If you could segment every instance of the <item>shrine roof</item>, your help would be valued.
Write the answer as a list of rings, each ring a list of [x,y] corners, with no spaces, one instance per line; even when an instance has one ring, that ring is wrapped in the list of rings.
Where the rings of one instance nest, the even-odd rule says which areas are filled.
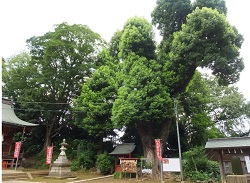
[[[232,138],[221,138],[213,139],[209,139],[206,144],[205,149],[214,149],[237,148],[250,147],[250,137],[236,137]]]
[[[27,122],[22,120],[17,117],[11,104],[10,100],[2,99],[2,123],[7,125],[18,126],[24,126],[22,127],[26,126],[29,127],[36,126],[39,124],[35,124]]]
[[[108,154],[112,155],[122,155],[129,154],[133,152],[136,146],[134,143],[124,143],[122,144],[118,144],[115,148],[111,153]]]

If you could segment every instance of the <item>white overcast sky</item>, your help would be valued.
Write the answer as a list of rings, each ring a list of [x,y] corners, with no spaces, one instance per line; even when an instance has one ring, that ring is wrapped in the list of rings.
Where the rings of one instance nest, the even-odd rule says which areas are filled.
[[[135,16],[142,16],[151,21],[151,13],[156,4],[156,0],[2,0],[0,3],[0,28],[1,32],[0,43],[0,55],[6,58],[19,52],[26,49],[26,40],[33,36],[40,36],[47,32],[52,30],[54,24],[59,24],[63,22],[66,22],[70,24],[80,24],[87,25],[94,31],[98,33],[108,42],[115,31],[121,29],[128,18]],[[249,0],[226,0],[228,11],[227,17],[230,23],[238,28],[239,32],[244,35],[245,40],[241,50],[241,54],[244,59],[245,65],[245,69],[241,74],[240,81],[236,84],[249,102],[250,100],[250,29],[249,22],[250,12],[249,8],[250,2]]]

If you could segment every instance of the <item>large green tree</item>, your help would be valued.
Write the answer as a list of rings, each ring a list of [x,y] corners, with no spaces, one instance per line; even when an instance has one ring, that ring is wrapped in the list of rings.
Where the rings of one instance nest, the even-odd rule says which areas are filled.
[[[151,140],[156,136],[157,129],[162,128],[165,133],[168,133],[168,129],[164,128],[167,127],[161,123],[163,118],[165,120],[169,115],[172,108],[168,109],[172,102],[167,87],[162,84],[162,65],[156,61],[156,58],[154,36],[152,26],[146,19],[138,17],[130,19],[125,23],[119,46],[120,52],[120,56],[122,60],[122,68],[121,72],[122,84],[118,91],[118,96],[114,103],[112,114],[113,114],[112,119],[117,126],[126,126],[131,125],[136,128],[141,139],[143,150],[145,157],[151,157],[156,155],[152,151],[154,147]],[[162,138],[166,138],[168,134],[163,134],[162,133]],[[154,128],[157,126],[158,124],[158,128]]]
[[[220,131],[226,136],[244,136],[249,135],[250,131],[248,127],[250,119],[248,115],[248,108],[249,102],[247,102],[242,93],[240,93],[238,88],[234,86],[222,86],[218,84],[218,81],[215,77],[206,81],[207,84],[210,89],[209,93],[210,99],[209,103],[210,109],[207,111],[212,120]]]
[[[174,118],[173,99],[183,92],[195,73],[197,67],[207,68],[211,69],[214,75],[219,78],[220,83],[225,84],[229,84],[238,81],[240,72],[244,68],[242,60],[239,55],[239,51],[241,44],[241,37],[235,29],[228,22],[224,14],[220,14],[217,10],[213,10],[208,8],[197,9],[187,16],[186,24],[182,24],[181,30],[174,33],[172,42],[169,47],[170,51],[166,55],[165,60],[157,59],[155,54],[152,27],[145,19],[136,17],[128,20],[125,24],[123,29],[119,46],[120,51],[119,55],[122,61],[122,76],[123,80],[122,85],[119,89],[117,98],[114,103],[112,114],[112,120],[117,125],[134,125],[137,130],[141,140],[145,157],[150,157],[154,160],[153,174],[157,175],[159,168],[153,143],[153,139],[158,138],[162,140],[162,150],[168,139],[169,129]]]
[[[157,27],[160,32],[160,34],[162,37],[159,48],[159,53],[158,55],[159,59],[165,60],[168,59],[168,54],[170,50],[170,47],[174,38],[173,34],[178,31],[180,31],[183,24],[186,23],[186,19],[188,14],[189,14],[198,7],[200,8],[205,7],[216,9],[221,13],[222,13],[226,14],[227,10],[224,0],[196,0],[191,2],[190,0],[157,0],[157,4],[151,15],[152,17],[152,23]]]
[[[119,60],[118,56],[119,50],[119,43],[121,32],[117,31],[111,39],[110,43],[99,53],[97,57],[98,61],[97,66],[98,66],[91,77],[87,79],[86,83],[83,84],[82,88],[81,93],[74,102],[74,108],[75,124],[79,127],[85,129],[89,134],[98,138],[99,149],[97,153],[101,153],[103,149],[103,138],[107,138],[112,137],[117,135],[114,131],[114,126],[111,120],[111,110],[114,102],[117,96],[117,91],[119,84]]]
[[[44,146],[50,145],[53,137],[57,136],[62,128],[67,126],[73,121],[70,106],[72,99],[79,95],[81,90],[80,83],[85,83],[85,78],[90,76],[92,71],[96,64],[98,52],[102,49],[102,40],[100,36],[91,30],[87,26],[78,24],[70,25],[66,23],[63,23],[55,26],[54,31],[48,32],[41,36],[35,36],[27,40],[27,44],[30,51],[30,56],[23,55],[20,59],[18,55],[10,59],[6,64],[6,77],[3,79],[5,84],[3,90],[4,95],[12,98],[19,103],[21,107],[27,110],[31,109],[39,112],[38,118],[36,120],[45,127],[45,134],[41,134],[44,138]]]
[[[198,72],[196,72],[189,84],[184,91],[178,98],[179,103],[178,107],[180,116],[179,124],[183,130],[184,128],[184,134],[182,134],[182,144],[186,144],[186,147],[183,147],[183,150],[191,148],[197,146],[203,146],[207,142],[208,138],[215,138],[222,137],[222,135],[216,127],[209,114],[211,107],[210,103],[211,99],[210,92],[212,89],[207,83],[205,78]]]
[[[117,93],[117,83],[115,79],[116,77],[115,72],[107,66],[102,66],[94,72],[91,78],[87,79],[86,83],[83,85],[81,93],[79,97],[75,101],[75,124],[80,127],[86,130],[89,135],[99,138],[99,142],[98,145],[99,149],[98,154],[102,153],[103,139],[108,137],[110,135],[115,135],[114,131],[114,126],[111,121],[111,110],[113,105],[113,101],[115,100]]]
[[[157,5],[153,11],[152,14],[152,23],[157,26],[157,27],[160,31],[160,33],[163,37],[163,39],[168,39],[170,35],[171,35],[175,32],[180,30],[182,25],[186,22],[186,18],[188,14],[192,12],[192,6],[190,0],[157,0]]]

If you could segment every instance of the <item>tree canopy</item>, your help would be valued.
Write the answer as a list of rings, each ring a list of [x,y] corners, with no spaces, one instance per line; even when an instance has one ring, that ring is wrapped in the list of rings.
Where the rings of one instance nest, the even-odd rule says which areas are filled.
[[[141,47],[131,51],[131,49],[137,40],[148,40],[151,34],[150,31],[146,34],[142,34],[148,28],[148,22],[139,25],[135,23],[131,24],[131,20],[138,22],[138,17],[129,20],[124,26],[120,42],[120,47],[121,53],[127,50],[131,52],[127,54],[122,54],[122,63],[121,72],[123,80],[122,85],[118,90],[118,96],[114,103],[112,110],[112,121],[120,125],[135,125],[141,140],[145,157],[155,157],[154,150],[152,145],[153,139],[157,138],[162,139],[163,148],[168,137],[171,121],[174,120],[173,105],[173,98],[183,93],[194,75],[196,68],[200,67],[212,69],[214,75],[219,78],[220,83],[229,84],[238,81],[240,72],[244,68],[242,60],[239,55],[240,44],[238,32],[228,23],[224,14],[220,14],[217,10],[213,10],[208,8],[196,8],[192,13],[187,16],[186,23],[181,25],[181,29],[173,34],[173,39],[169,47],[169,51],[166,55],[165,60],[158,60],[157,57],[150,57],[136,50],[147,50],[143,47],[148,44],[136,45]],[[133,40],[128,44],[121,44],[127,40]],[[138,35],[128,34],[130,31]],[[156,162],[153,171],[157,169]],[[199,124],[199,119],[196,123]]]
[[[47,132],[44,138],[44,145],[50,145],[52,138],[59,134],[61,130],[66,131],[75,128],[83,128],[88,135],[100,139],[99,148],[101,152],[103,139],[109,135],[115,135],[113,129],[126,128],[132,132],[136,130],[133,137],[139,136],[144,156],[153,160],[153,175],[158,176],[160,167],[155,148],[154,139],[161,139],[162,150],[174,138],[169,140],[169,136],[175,131],[173,123],[176,119],[174,112],[174,99],[177,99],[181,114],[180,121],[181,132],[186,139],[185,144],[187,148],[202,144],[210,137],[220,136],[224,132],[235,137],[249,133],[235,130],[235,125],[241,125],[244,117],[249,118],[249,105],[235,87],[229,86],[239,80],[240,73],[245,67],[239,53],[244,38],[238,32],[226,19],[226,12],[225,1],[203,0],[198,0],[192,3],[188,0],[157,0],[157,5],[152,13],[152,23],[157,26],[163,39],[158,46],[154,39],[154,33],[152,24],[142,17],[133,17],[127,20],[122,29],[115,32],[109,44],[105,44],[99,35],[83,25],[69,25],[65,23],[55,25],[55,29],[40,36],[35,36],[27,40],[30,52],[16,55],[3,62],[3,94],[14,99],[17,105],[24,109],[21,113],[31,116],[36,122],[41,124],[43,132]],[[196,68],[210,69],[215,78],[204,79]],[[25,109],[34,109],[25,114]]]
[[[52,138],[56,136],[60,132],[61,128],[67,126],[72,119],[72,114],[70,111],[72,99],[79,95],[81,90],[80,84],[85,82],[85,78],[90,76],[92,70],[95,66],[98,52],[102,49],[103,42],[100,36],[92,31],[87,26],[74,24],[69,26],[66,22],[55,26],[54,31],[48,32],[41,36],[35,36],[27,40],[27,43],[30,53],[23,53],[10,58],[6,64],[6,77],[2,78],[5,84],[3,90],[4,96],[11,97],[25,109],[29,109],[33,107],[33,112],[37,112],[36,121],[42,124],[46,129],[46,136],[44,140],[44,146],[50,145]]]

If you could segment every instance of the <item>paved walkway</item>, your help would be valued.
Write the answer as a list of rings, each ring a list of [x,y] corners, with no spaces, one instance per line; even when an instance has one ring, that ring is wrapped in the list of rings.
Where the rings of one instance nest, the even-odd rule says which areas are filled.
[[[18,170],[2,170],[2,174],[11,174],[20,173],[24,173],[22,171]]]
[[[5,180],[7,181],[2,181],[2,183],[43,183],[41,182],[35,182],[27,181],[13,180]]]

